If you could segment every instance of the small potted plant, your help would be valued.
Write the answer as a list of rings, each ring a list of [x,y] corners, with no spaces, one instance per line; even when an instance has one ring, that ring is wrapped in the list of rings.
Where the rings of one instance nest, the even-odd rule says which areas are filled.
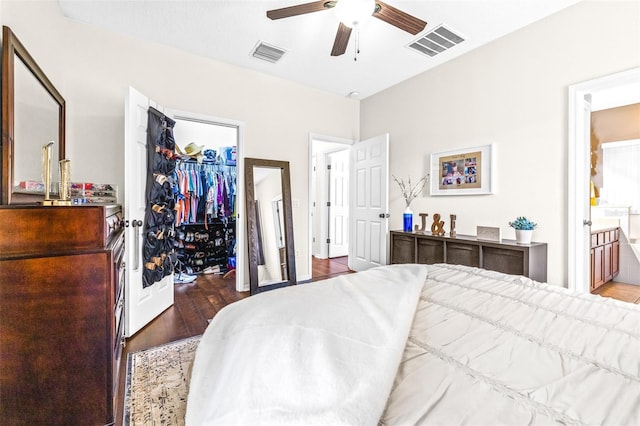
[[[519,216],[513,221],[509,222],[509,226],[515,229],[516,235],[516,242],[519,244],[531,244],[532,235],[533,231],[537,225],[536,223],[527,218],[523,216]]]

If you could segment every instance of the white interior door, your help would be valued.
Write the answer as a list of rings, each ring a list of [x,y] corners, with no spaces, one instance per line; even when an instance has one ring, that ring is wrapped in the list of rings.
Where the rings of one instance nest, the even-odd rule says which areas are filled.
[[[147,288],[143,288],[142,281],[142,247],[144,242],[143,223],[145,215],[146,201],[145,197],[147,169],[147,134],[148,108],[152,106],[162,112],[162,110],[146,96],[130,87],[125,102],[125,189],[124,212],[125,219],[128,224],[125,249],[126,254],[125,323],[125,336],[130,337],[174,303],[173,281],[173,274],[165,277]]]
[[[328,254],[329,258],[344,256],[348,256],[349,228],[349,189],[348,185],[349,179],[349,149],[341,151],[334,152],[327,155],[327,163],[330,164],[329,177],[329,241]]]
[[[590,291],[591,273],[590,244],[591,245],[590,229],[591,219],[590,196],[590,163],[591,165],[590,146],[591,112],[591,106],[589,98],[586,95],[581,106],[582,111],[580,131],[582,135],[582,150],[579,169],[582,175],[580,179],[583,183],[574,195],[576,196],[575,202],[583,217],[582,224],[579,222],[574,224],[576,231],[582,237],[578,239],[581,243],[576,252],[576,257],[580,257],[578,264],[582,266],[578,270],[576,285],[576,290],[587,293]]]
[[[360,142],[353,145],[350,151],[350,206],[351,204],[349,227],[350,240],[349,249],[349,268],[356,271],[364,270],[376,266],[388,264],[388,163],[389,135],[385,134]]]

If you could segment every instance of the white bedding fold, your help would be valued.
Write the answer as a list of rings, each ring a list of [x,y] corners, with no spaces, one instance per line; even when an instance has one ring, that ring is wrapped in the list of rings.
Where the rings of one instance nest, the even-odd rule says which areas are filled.
[[[329,280],[266,292],[229,305],[217,314],[200,341],[194,362],[187,405],[186,425],[241,424],[368,425],[377,423],[384,409],[402,356],[421,290],[427,276],[427,265],[391,265]]]

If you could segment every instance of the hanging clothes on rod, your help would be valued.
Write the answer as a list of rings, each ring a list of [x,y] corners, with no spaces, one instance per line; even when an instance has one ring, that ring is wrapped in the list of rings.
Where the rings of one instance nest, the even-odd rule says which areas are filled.
[[[177,161],[175,172],[176,188],[175,198],[176,202],[176,225],[199,223],[206,223],[215,218],[221,219],[235,217],[236,211],[236,186],[237,174],[235,166],[215,164],[205,162],[199,163],[195,161]]]
[[[225,274],[230,268],[230,259],[233,259],[231,268],[235,267],[236,188],[237,170],[235,165],[220,164],[213,161],[189,159],[182,158],[177,160],[174,177],[176,183],[174,197],[176,201],[176,213],[175,222],[177,233],[177,251],[180,270],[188,274],[207,273]]]

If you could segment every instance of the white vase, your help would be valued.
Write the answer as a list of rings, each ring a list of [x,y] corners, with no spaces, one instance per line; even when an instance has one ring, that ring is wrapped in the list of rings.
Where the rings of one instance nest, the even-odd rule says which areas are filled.
[[[516,240],[517,244],[529,244],[531,243],[533,230],[515,230],[516,234]]]

